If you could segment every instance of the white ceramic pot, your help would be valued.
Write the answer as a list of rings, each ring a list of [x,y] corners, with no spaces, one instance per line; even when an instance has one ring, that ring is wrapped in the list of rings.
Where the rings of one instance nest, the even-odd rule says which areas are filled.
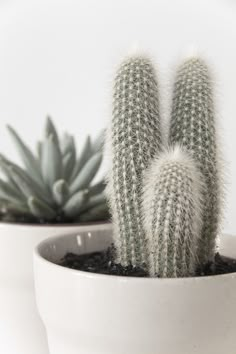
[[[176,279],[128,278],[115,276],[99,275],[68,269],[55,264],[66,252],[71,251],[79,254],[104,249],[111,241],[111,233],[109,229],[100,228],[95,231],[84,232],[74,235],[51,238],[43,242],[37,247],[34,255],[36,294],[38,308],[46,328],[49,342],[50,354],[224,354],[236,354],[236,273],[211,277]],[[236,237],[224,236],[221,250],[223,254],[236,257]]]
[[[0,223],[0,354],[48,354],[47,342],[45,331],[38,314],[35,302],[33,275],[33,250],[38,243],[50,236],[74,232],[79,232],[88,228],[88,226],[74,225],[61,225],[45,226],[31,225]],[[89,230],[96,226],[89,226]]]

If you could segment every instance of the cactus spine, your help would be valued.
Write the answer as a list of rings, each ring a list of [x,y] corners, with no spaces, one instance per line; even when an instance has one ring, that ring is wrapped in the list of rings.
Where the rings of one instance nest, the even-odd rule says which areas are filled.
[[[217,150],[213,98],[212,89],[212,85],[207,65],[200,58],[190,58],[183,63],[179,68],[177,74],[174,89],[172,112],[169,140],[172,145],[178,143],[184,146],[195,159],[202,174],[206,182],[206,189],[203,217],[203,222],[200,240],[198,256],[202,264],[214,260],[216,236],[219,230],[220,198],[219,171],[217,157]]]
[[[148,265],[150,276],[169,277],[184,277],[194,275],[197,265],[196,255],[201,224],[201,218],[202,202],[200,198],[202,194],[201,176],[192,158],[182,151],[179,147],[175,147],[174,149],[163,153],[156,159],[152,163],[145,173],[144,184],[143,207],[143,214],[145,229],[148,240]]]
[[[111,127],[111,142],[112,160],[112,169],[111,173],[108,177],[108,192],[115,228],[115,239],[118,261],[123,265],[131,264],[134,265],[142,265],[146,260],[146,245],[141,212],[141,197],[142,179],[143,173],[150,161],[161,147],[161,139],[159,113],[158,89],[154,71],[150,60],[142,57],[130,58],[123,62],[116,76],[114,88],[114,98],[113,117]]]

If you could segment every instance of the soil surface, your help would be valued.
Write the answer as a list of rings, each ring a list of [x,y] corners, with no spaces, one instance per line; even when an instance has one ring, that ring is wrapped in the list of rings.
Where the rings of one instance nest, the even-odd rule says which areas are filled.
[[[236,272],[236,259],[229,258],[221,255],[218,252],[215,256],[215,262],[208,263],[203,269],[204,270],[198,270],[196,275],[199,276],[219,275],[232,273]]]
[[[60,264],[61,265],[68,268],[84,271],[93,273],[111,275],[127,276],[138,277],[148,277],[148,274],[145,268],[135,267],[131,265],[124,267],[120,264],[116,264],[114,261],[115,248],[112,246],[106,250],[102,252],[96,252],[88,254],[82,255],[78,255],[71,253],[67,253],[62,260]]]
[[[102,252],[96,252],[88,254],[82,255],[78,255],[71,253],[67,253],[63,258],[60,263],[60,265],[69,268],[93,273],[111,275],[125,276],[140,277],[148,277],[148,273],[144,263],[143,268],[139,267],[135,267],[131,265],[124,267],[120,264],[114,263],[115,248],[113,246]],[[215,257],[215,262],[209,263],[202,269],[197,270],[196,276],[202,276],[217,275],[231,273],[236,272],[236,260],[225,257],[217,253]]]

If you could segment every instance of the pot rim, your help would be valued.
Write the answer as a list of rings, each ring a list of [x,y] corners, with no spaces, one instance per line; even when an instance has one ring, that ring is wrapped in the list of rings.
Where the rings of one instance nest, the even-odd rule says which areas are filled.
[[[45,224],[47,223],[42,224],[38,223],[26,223],[14,222],[0,221],[0,229],[3,224],[3,226],[20,227],[30,227],[34,228],[39,227],[45,228],[66,227],[70,227],[89,226],[104,225],[102,224],[108,225],[106,224],[111,224],[111,221],[107,220],[106,222],[105,220],[103,221],[84,222],[70,223],[51,223]]]
[[[34,250],[34,257],[35,261],[39,262],[51,268],[58,272],[61,272],[84,278],[97,280],[100,279],[108,281],[134,282],[139,282],[141,285],[143,282],[151,284],[155,282],[168,284],[181,282],[184,283],[196,282],[217,281],[220,279],[236,279],[236,272],[217,275],[200,276],[192,277],[168,278],[141,277],[126,276],[101,274],[72,269],[60,265],[46,259],[41,255],[41,248],[47,244],[54,243],[58,240],[69,236],[75,236],[75,233],[69,235],[62,235],[50,237],[44,240],[37,245]],[[223,236],[234,240],[236,247],[236,237],[228,234],[224,234]]]

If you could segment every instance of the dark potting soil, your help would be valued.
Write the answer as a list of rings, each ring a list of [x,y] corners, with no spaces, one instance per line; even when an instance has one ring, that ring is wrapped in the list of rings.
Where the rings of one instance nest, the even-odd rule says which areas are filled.
[[[236,272],[236,259],[229,258],[221,255],[218,253],[216,253],[215,258],[215,262],[211,262],[206,265],[205,266],[202,270],[198,270],[196,275],[199,276],[204,276],[219,275],[232,273]]]
[[[88,254],[81,255],[77,255],[72,253],[67,253],[61,261],[60,264],[61,265],[68,268],[84,271],[93,273],[111,275],[125,276],[140,277],[147,277],[148,274],[145,268],[135,267],[131,265],[124,267],[120,264],[114,262],[115,249],[113,245],[106,250],[101,252],[96,252]]]
[[[114,262],[115,249],[113,245],[111,247],[104,251],[81,255],[77,255],[72,253],[67,253],[63,258],[60,263],[60,265],[69,268],[82,271],[100,274],[123,276],[138,277],[148,277],[148,274],[145,268],[145,263],[143,268],[139,267],[135,267],[131,265],[125,267],[120,264]],[[236,260],[222,256],[218,252],[215,257],[215,262],[208,263],[204,268],[196,271],[196,276],[210,276],[231,273],[236,272]]]

